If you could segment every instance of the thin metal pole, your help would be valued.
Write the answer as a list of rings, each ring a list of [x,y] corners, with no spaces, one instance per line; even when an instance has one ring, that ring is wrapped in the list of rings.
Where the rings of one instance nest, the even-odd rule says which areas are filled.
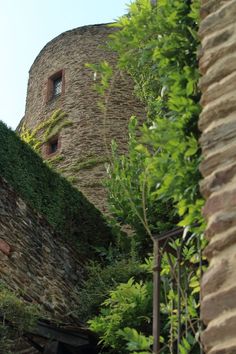
[[[197,240],[197,244],[199,245],[197,245],[199,252],[199,259],[200,275],[200,281],[201,283],[203,273],[202,256],[201,242],[200,235],[199,235]],[[204,353],[203,348],[203,346],[201,342],[201,338],[199,338],[200,352],[200,354],[202,354]],[[203,323],[201,319],[200,320],[200,330],[202,334],[203,328]],[[200,290],[200,304],[202,303],[201,292]]]
[[[178,265],[178,269],[177,288],[177,292],[178,302],[177,306],[178,324],[178,331],[177,350],[177,354],[179,354],[180,350],[181,334],[181,260],[182,246],[182,242],[181,245],[178,250],[178,256],[177,261]]]
[[[173,321],[174,305],[174,300],[172,297],[171,302],[171,318],[170,335],[170,354],[174,354],[174,330]],[[174,291],[174,280],[172,277],[171,284],[171,289],[173,293]]]
[[[161,269],[161,262],[160,243],[158,240],[154,240],[154,245],[153,243],[154,251],[154,258],[153,279],[153,336],[154,340],[153,345],[153,354],[158,354],[160,351],[160,291],[161,279],[160,275]]]

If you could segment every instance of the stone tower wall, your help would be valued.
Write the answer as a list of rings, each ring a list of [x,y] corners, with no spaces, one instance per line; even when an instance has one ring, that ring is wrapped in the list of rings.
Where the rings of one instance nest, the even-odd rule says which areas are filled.
[[[72,183],[80,189],[90,201],[94,203],[101,211],[105,211],[106,207],[105,192],[101,182],[106,174],[104,164],[107,160],[110,150],[110,143],[113,138],[118,142],[121,152],[125,152],[127,144],[127,127],[129,118],[133,113],[142,118],[144,112],[141,104],[133,95],[133,85],[130,79],[119,73],[115,73],[115,77],[112,81],[107,104],[106,114],[102,113],[97,104],[100,98],[94,89],[94,75],[92,71],[85,67],[85,63],[98,63],[104,59],[113,65],[116,60],[115,54],[105,48],[108,35],[115,30],[105,25],[93,25],[79,28],[63,33],[47,44],[41,51],[30,69],[29,77],[25,116],[23,120],[27,128],[32,130],[41,122],[46,120],[57,109],[62,109],[67,115],[72,124],[62,128],[59,134],[60,146],[57,155],[60,159],[54,159],[56,168],[65,176],[71,178]],[[61,70],[63,77],[63,87],[62,94],[54,99],[48,101],[48,88],[49,78]],[[50,159],[51,157],[44,154],[44,147],[42,147],[43,158]]]
[[[206,203],[203,211],[207,222],[206,237],[210,240],[205,252],[209,262],[209,269],[204,275],[202,283],[202,292],[201,315],[206,327],[202,337],[206,353],[213,354],[231,354],[236,353],[236,21],[236,0],[201,0],[201,23],[199,32],[202,44],[202,51],[200,61],[200,69],[203,76],[200,83],[203,95],[201,101],[203,109],[199,122],[199,126],[202,132],[201,143],[204,160],[201,165],[201,171],[204,178],[201,186],[202,192],[206,199]]]

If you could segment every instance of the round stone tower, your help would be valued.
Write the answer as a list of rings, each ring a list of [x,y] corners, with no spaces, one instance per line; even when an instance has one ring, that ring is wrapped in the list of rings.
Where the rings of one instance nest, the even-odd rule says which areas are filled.
[[[80,27],[63,33],[51,41],[44,47],[36,58],[29,72],[29,76],[25,115],[19,126],[19,131],[26,130],[36,133],[37,137],[41,139],[40,152],[43,158],[49,161],[56,170],[61,173],[83,192],[85,196],[103,212],[106,211],[106,196],[102,181],[106,174],[104,166],[109,157],[111,139],[116,140],[122,153],[126,152],[127,144],[127,126],[131,115],[143,116],[143,106],[133,95],[133,84],[127,76],[118,72],[114,73],[106,100],[106,106],[105,113],[97,106],[101,98],[94,88],[96,77],[93,71],[86,67],[86,63],[97,64],[105,60],[114,67],[116,60],[115,54],[106,48],[108,37],[115,29],[110,27],[105,24]],[[61,110],[66,116],[58,117],[57,110]],[[54,121],[50,118],[54,112]],[[51,125],[46,124],[49,120]]]

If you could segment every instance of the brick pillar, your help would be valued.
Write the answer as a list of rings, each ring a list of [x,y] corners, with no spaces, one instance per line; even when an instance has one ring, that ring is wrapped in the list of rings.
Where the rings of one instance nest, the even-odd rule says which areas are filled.
[[[202,174],[204,178],[201,184],[201,192],[207,200],[203,211],[207,223],[206,236],[209,242],[205,252],[210,265],[202,280],[202,292],[201,315],[206,327],[203,333],[202,338],[206,354],[231,354],[236,353],[236,0],[201,0],[201,22],[199,32],[202,44],[200,63],[200,69],[202,76],[200,83],[202,94],[201,104],[203,109],[198,123],[203,135],[200,140],[204,159],[200,168]]]

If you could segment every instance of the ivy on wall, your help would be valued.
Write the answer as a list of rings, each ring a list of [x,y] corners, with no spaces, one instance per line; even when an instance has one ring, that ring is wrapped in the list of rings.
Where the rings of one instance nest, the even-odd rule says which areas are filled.
[[[78,251],[87,257],[94,254],[91,244],[109,244],[111,241],[111,233],[99,211],[93,205],[88,202],[86,198],[65,179],[48,167],[42,160],[37,153],[35,153],[29,145],[24,142],[12,131],[5,126],[4,123],[0,122],[0,173],[22,198],[38,211],[43,214],[50,224],[60,233],[66,238],[75,240],[78,245]]]
[[[37,125],[33,130],[27,129],[25,121],[22,125],[20,129],[20,134],[21,139],[32,147],[36,152],[40,153],[40,150],[43,144],[48,142],[52,138],[58,134],[63,127],[69,126],[73,124],[70,120],[66,119],[68,115],[60,109],[55,111],[54,111],[50,117]]]

